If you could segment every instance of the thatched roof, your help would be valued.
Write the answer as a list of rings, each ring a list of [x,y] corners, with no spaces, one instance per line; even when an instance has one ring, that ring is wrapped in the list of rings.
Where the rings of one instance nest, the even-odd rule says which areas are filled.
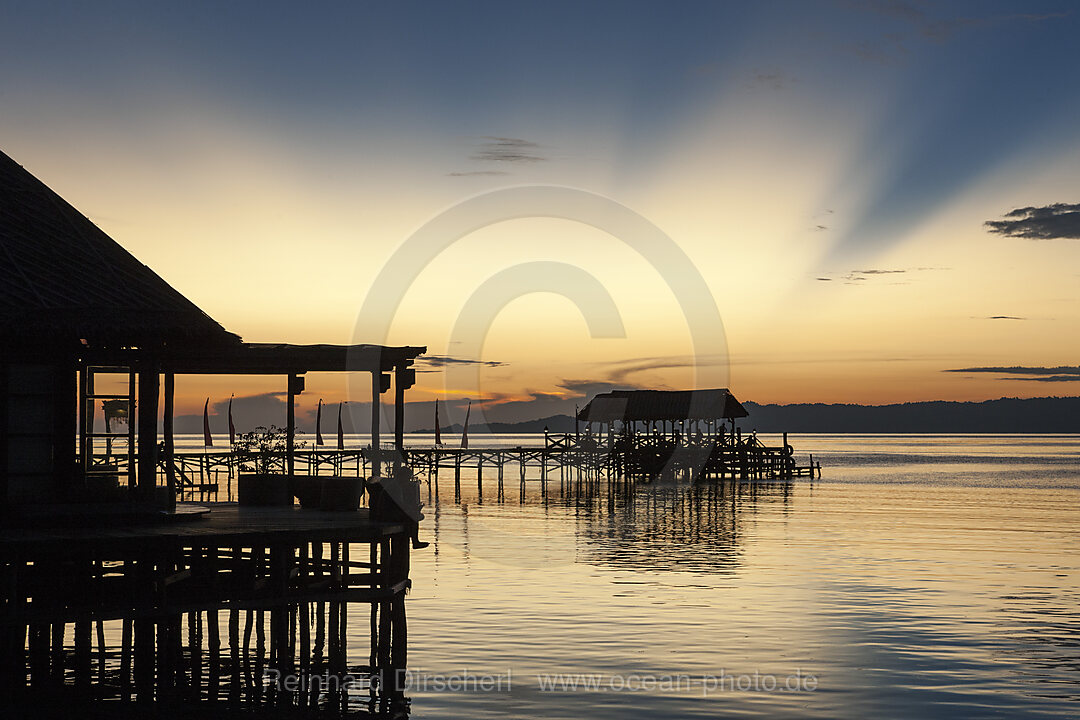
[[[721,388],[690,391],[669,391],[649,390],[615,391],[599,394],[579,412],[578,419],[587,422],[609,423],[613,421],[698,420],[711,420],[747,417],[748,413],[728,389]]]
[[[123,248],[88,219],[4,153],[0,152],[0,338],[8,343],[67,344],[85,339],[90,346],[109,347],[128,346],[149,347],[188,342],[232,344],[239,340]]]

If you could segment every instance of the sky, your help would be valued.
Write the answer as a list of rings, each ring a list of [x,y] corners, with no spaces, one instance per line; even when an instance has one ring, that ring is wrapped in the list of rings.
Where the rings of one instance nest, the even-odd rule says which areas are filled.
[[[456,421],[470,399],[492,421],[522,420],[566,411],[611,387],[681,388],[727,385],[740,398],[763,403],[825,402],[867,403],[1075,395],[1080,382],[1080,42],[1080,6],[1072,2],[629,2],[69,3],[0,1],[0,147],[226,327],[251,342],[423,344],[429,350],[409,399],[428,405],[438,397]],[[231,395],[278,407],[284,378],[179,378],[178,413],[197,413],[208,395],[216,407]],[[300,406],[369,400],[369,382],[339,375],[311,375]]]

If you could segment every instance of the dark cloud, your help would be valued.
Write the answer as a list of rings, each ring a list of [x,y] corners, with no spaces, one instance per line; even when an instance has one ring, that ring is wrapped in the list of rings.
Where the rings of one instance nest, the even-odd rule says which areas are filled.
[[[828,226],[821,224],[817,224],[814,229],[816,231],[823,231],[828,230]]]
[[[623,382],[619,383],[611,382],[575,379],[564,379],[559,382],[560,387],[570,392],[573,397],[577,398],[590,399],[598,394],[621,389],[636,389],[641,387],[635,384]]]
[[[951,369],[945,370],[945,372],[959,373],[986,373],[1002,375],[1001,380],[1019,380],[1039,382],[1080,382],[1080,366],[1058,366],[1054,367],[1034,366],[1013,366],[1009,367],[975,367]]]
[[[816,280],[821,281],[825,281],[829,282],[833,281],[833,278],[825,277],[817,277]]]
[[[491,136],[484,136],[484,142],[480,144],[470,159],[487,162],[500,162],[518,164],[527,164],[546,161],[547,157],[541,154],[541,146],[534,142],[518,138]]]
[[[866,270],[860,270],[852,271],[852,275],[879,275],[900,274],[908,272],[908,270],[900,269],[891,269],[887,270],[881,269],[870,269]]]
[[[1026,320],[1026,318],[1017,316],[997,315],[995,316],[989,316],[983,319],[996,320]]]
[[[431,368],[435,369],[451,366],[470,365],[488,367],[502,367],[508,364],[500,361],[486,361],[449,356],[431,355],[423,355],[417,359],[416,364],[423,372],[425,368]]]
[[[1010,237],[1034,239],[1057,239],[1061,238],[1076,239],[1080,238],[1080,204],[1056,203],[1040,207],[1025,207],[1015,209],[1004,215],[1004,220],[988,221],[984,224],[994,233]]]

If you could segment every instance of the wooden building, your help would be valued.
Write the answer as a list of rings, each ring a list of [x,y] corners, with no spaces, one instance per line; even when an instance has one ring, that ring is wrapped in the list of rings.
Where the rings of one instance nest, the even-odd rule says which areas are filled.
[[[749,416],[745,409],[727,388],[686,391],[638,390],[620,390],[596,395],[578,414],[578,420],[586,423],[610,426],[616,423],[629,427],[648,425],[656,427],[659,422],[662,433],[679,426],[684,432],[703,424],[715,425],[725,420],[732,420]]]
[[[218,696],[220,677],[230,675],[229,687],[263,697],[261,673],[240,672],[249,657],[283,672],[300,665],[309,680],[321,671],[344,677],[350,668],[344,649],[349,603],[370,604],[371,652],[365,672],[382,677],[389,702],[401,702],[401,689],[395,682],[406,661],[405,610],[412,526],[390,511],[321,512],[288,506],[240,509],[233,505],[176,508],[175,472],[171,472],[174,381],[177,374],[253,374],[282,376],[287,391],[288,437],[295,435],[294,405],[307,371],[360,371],[372,374],[372,476],[380,476],[380,396],[394,387],[395,441],[401,449],[404,393],[414,382],[413,362],[426,348],[248,343],[226,330],[8,156],[0,153],[0,679],[0,716],[25,683],[31,702],[73,689],[79,698],[101,699],[114,689],[122,700],[212,699]],[[217,628],[226,616],[230,662],[222,659]],[[322,702],[325,695],[317,682],[308,696],[290,702]],[[107,410],[127,425],[97,423],[94,415]],[[270,628],[267,656],[262,641],[266,619]],[[243,640],[237,633],[242,615],[246,622]],[[108,386],[96,381],[104,374],[112,377]],[[318,639],[309,637],[309,617]],[[290,441],[287,471],[293,470]]]
[[[298,345],[246,343],[225,329],[7,155],[0,153],[0,472],[0,505],[7,509],[26,504],[82,499],[117,477],[137,495],[149,499],[155,485],[160,452],[171,454],[173,383],[176,373],[277,374],[287,377],[289,429],[293,433],[294,396],[303,389],[303,374],[312,371],[363,371],[372,373],[372,447],[379,448],[379,399],[393,384],[397,406],[395,440],[401,446],[403,393],[414,381],[413,360],[426,349],[421,347]],[[100,432],[93,421],[105,401],[128,407],[126,432]],[[127,448],[128,461],[122,468],[114,461],[99,467],[95,462],[101,445],[114,442]],[[126,391],[104,393],[94,380],[103,373],[128,377]]]
[[[813,467],[796,467],[786,433],[780,446],[770,447],[761,442],[754,433],[743,436],[734,421],[750,414],[727,388],[688,391],[634,390],[608,392],[597,395],[578,413],[577,420],[586,424],[585,438],[576,441],[606,453],[608,463],[620,477],[647,479],[682,473],[694,479],[785,479],[801,475],[813,476]]]

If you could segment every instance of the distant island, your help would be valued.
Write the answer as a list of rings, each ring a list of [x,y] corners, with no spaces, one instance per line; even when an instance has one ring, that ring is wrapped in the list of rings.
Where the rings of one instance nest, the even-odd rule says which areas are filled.
[[[852,404],[759,404],[749,401],[742,403],[751,415],[738,423],[746,431],[808,433],[820,432],[839,433],[1080,433],[1080,397],[1045,397],[1027,399],[1007,398],[977,402],[932,401],[872,406]],[[555,415],[535,420],[513,423],[470,424],[471,433],[539,433],[546,428],[555,433],[573,432],[575,425],[573,416]],[[444,433],[460,433],[461,425],[455,424],[441,428]],[[413,431],[419,433],[432,433],[432,427]]]

